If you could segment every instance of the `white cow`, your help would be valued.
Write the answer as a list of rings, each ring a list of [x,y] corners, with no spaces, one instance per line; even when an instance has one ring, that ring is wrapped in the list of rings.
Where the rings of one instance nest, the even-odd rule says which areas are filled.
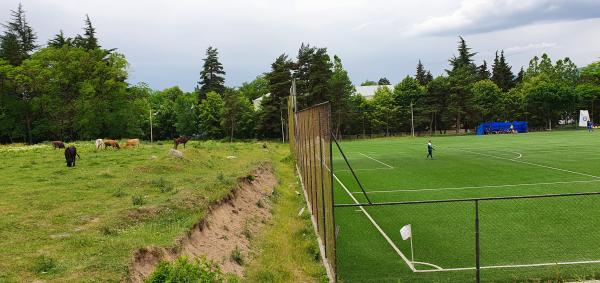
[[[100,149],[104,147],[104,143],[102,139],[97,139],[95,142],[96,146],[96,149]]]

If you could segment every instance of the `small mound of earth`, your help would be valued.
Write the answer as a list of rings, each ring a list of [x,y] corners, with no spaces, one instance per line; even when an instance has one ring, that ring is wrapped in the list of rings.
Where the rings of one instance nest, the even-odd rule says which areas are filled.
[[[141,282],[151,274],[158,263],[163,260],[171,261],[180,256],[186,256],[190,259],[203,256],[219,264],[223,272],[243,275],[244,267],[230,260],[230,256],[233,250],[239,249],[244,257],[248,259],[248,252],[250,248],[250,237],[258,232],[271,217],[270,209],[271,205],[269,198],[277,184],[277,180],[270,166],[257,169],[252,174],[255,179],[251,181],[247,178],[239,179],[238,186],[227,198],[216,204],[212,205],[205,218],[200,221],[185,235],[179,238],[174,246],[170,248],[154,247],[141,248],[135,251],[129,269],[129,279],[133,282]]]

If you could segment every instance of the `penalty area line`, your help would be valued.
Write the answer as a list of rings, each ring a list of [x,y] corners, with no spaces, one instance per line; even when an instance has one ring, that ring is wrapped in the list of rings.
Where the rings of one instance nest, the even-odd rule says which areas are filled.
[[[416,192],[439,191],[443,191],[476,189],[495,188],[515,187],[526,186],[554,185],[567,184],[587,183],[591,183],[600,182],[600,179],[593,180],[567,181],[550,182],[532,183],[513,184],[499,185],[471,186],[461,187],[434,188],[426,189],[412,189],[385,190],[371,191],[367,191],[367,194],[394,193],[399,192]],[[362,194],[362,192],[353,192],[353,194]]]
[[[394,167],[389,165],[390,164],[387,164],[374,158],[363,153],[360,152],[358,153],[366,157],[383,165],[389,168],[390,169],[394,169]]]
[[[480,153],[462,149],[457,148],[457,150],[465,152],[494,158],[511,161],[524,164],[550,169],[580,175],[589,177],[597,179],[600,179],[600,177],[594,175],[583,173],[555,167],[529,162],[524,161],[515,159],[506,158],[488,154]]]
[[[397,253],[405,262],[412,271],[415,272],[417,271],[414,266],[411,262],[400,250],[383,230],[371,216],[364,208],[363,206],[358,206],[363,213],[370,221],[380,233],[384,238]],[[337,181],[357,205],[359,203],[357,200],[347,188],[339,179],[334,173],[333,176]]]
[[[482,266],[481,265],[480,269],[498,269],[519,268],[534,267],[551,266],[568,265],[591,264],[596,264],[600,263],[600,260],[591,260],[589,261],[582,261],[562,262],[548,263],[526,264],[504,265]],[[464,271],[472,270],[476,270],[476,267],[466,267],[464,268],[448,268],[425,270],[416,270],[415,272],[419,273],[438,272]]]

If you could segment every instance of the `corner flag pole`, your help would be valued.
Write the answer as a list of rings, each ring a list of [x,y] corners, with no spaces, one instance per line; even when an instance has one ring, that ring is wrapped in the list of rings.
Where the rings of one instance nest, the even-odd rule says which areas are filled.
[[[414,256],[413,241],[412,236],[410,237],[411,251],[411,262],[414,263]]]

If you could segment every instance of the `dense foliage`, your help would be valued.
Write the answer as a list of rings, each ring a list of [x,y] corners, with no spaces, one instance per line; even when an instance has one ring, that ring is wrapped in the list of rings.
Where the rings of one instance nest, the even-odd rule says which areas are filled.
[[[21,141],[31,143],[47,140],[66,140],[135,137],[149,139],[170,139],[183,135],[209,139],[281,138],[286,136],[287,102],[292,81],[296,81],[298,110],[327,100],[332,103],[332,127],[337,134],[352,134],[410,132],[414,121],[414,131],[443,133],[450,129],[457,132],[474,127],[484,121],[525,120],[534,128],[550,128],[576,120],[579,109],[589,109],[593,118],[599,112],[595,105],[600,98],[600,61],[579,69],[568,57],[553,62],[547,54],[532,58],[527,68],[522,68],[515,76],[502,49],[497,52],[490,67],[485,60],[478,66],[473,59],[475,55],[461,36],[456,55],[449,59],[449,67],[443,75],[434,78],[419,59],[414,77],[408,76],[392,88],[382,87],[371,100],[357,94],[339,56],[331,58],[326,49],[302,44],[295,59],[283,53],[271,64],[271,70],[238,88],[225,86],[225,71],[216,48],[207,49],[198,84],[194,92],[184,92],[178,86],[159,91],[150,89],[146,84],[131,85],[126,81],[128,64],[124,55],[101,47],[90,17],[85,15],[83,34],[68,38],[61,30],[41,48],[36,42],[37,36],[28,24],[23,7],[19,6],[5,26],[5,30],[0,36],[0,143]],[[365,80],[361,86],[392,85],[387,78],[383,77],[376,81]]]

